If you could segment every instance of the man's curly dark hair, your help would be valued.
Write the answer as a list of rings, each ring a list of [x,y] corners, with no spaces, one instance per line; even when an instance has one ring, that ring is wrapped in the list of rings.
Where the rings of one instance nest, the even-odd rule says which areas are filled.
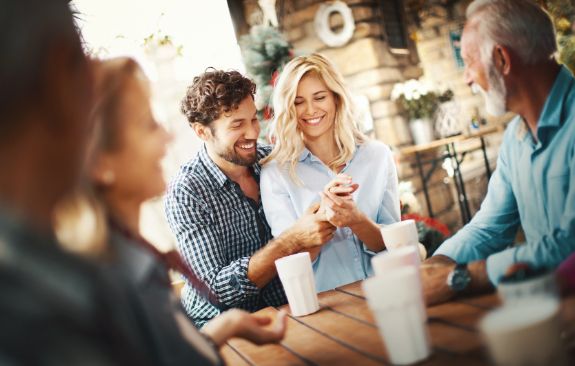
[[[190,125],[197,122],[207,126],[213,121],[219,118],[224,113],[229,113],[237,109],[240,103],[248,96],[254,97],[256,86],[252,81],[236,71],[226,71],[209,68],[206,72],[194,78],[192,85],[187,88],[187,92],[181,103],[181,111],[186,117]]]

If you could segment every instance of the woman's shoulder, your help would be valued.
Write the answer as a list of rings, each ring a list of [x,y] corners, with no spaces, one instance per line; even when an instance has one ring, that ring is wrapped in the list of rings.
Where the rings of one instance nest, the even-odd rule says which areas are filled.
[[[392,154],[391,150],[388,145],[380,141],[371,139],[366,141],[360,145],[359,149],[362,153],[371,157],[375,157],[379,158]]]
[[[280,164],[276,159],[268,161],[265,165],[262,166],[261,174],[264,175],[270,176],[283,175],[281,176],[288,174],[288,170],[287,168],[288,164]]]

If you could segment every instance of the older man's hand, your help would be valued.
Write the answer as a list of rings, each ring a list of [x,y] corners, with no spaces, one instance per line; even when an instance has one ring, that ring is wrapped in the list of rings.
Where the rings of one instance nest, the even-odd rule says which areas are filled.
[[[427,305],[433,305],[448,301],[454,297],[455,293],[447,284],[447,278],[449,274],[455,267],[456,263],[448,257],[442,256],[436,256],[424,261],[421,266],[421,275],[424,298]]]

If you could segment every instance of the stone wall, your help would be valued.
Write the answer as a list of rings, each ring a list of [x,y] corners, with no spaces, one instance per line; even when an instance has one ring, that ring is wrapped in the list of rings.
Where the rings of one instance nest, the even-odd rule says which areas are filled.
[[[284,33],[294,47],[296,54],[306,54],[314,52],[320,52],[334,62],[344,76],[349,87],[353,94],[366,96],[370,102],[374,126],[373,136],[392,146],[409,145],[412,141],[406,122],[400,115],[395,103],[389,100],[393,85],[397,82],[421,76],[422,71],[418,64],[419,60],[413,44],[410,53],[405,54],[392,53],[386,43],[383,28],[379,19],[377,1],[344,0],[352,10],[355,23],[355,31],[349,43],[341,47],[331,48],[325,45],[316,34],[314,27],[314,18],[322,1],[314,0],[285,1],[284,13],[280,23]],[[258,17],[251,18],[249,14],[257,14],[258,6],[256,0],[245,0],[244,9],[248,23],[257,24]],[[331,25],[336,30],[343,23],[340,18],[332,16]]]
[[[412,24],[409,25],[410,32],[415,35],[417,53],[420,59],[420,66],[423,70],[422,78],[441,88],[450,88],[454,93],[454,99],[459,108],[459,119],[462,132],[466,133],[473,132],[470,122],[474,115],[479,115],[485,122],[484,127],[498,126],[508,121],[510,116],[499,118],[490,118],[486,116],[482,95],[472,95],[471,88],[464,82],[463,67],[457,64],[450,38],[450,32],[456,32],[461,31],[465,20],[465,9],[470,1],[460,1],[450,9],[439,6],[428,9],[427,15],[418,27]],[[482,152],[479,148],[479,139],[456,144],[456,150],[461,151],[468,151],[462,163],[462,168],[466,191],[472,215],[478,210],[486,192],[487,180]],[[444,186],[448,186],[452,196],[448,201],[452,204],[445,207],[445,194],[433,194],[432,200],[434,211],[440,220],[448,224],[452,230],[456,230],[462,225],[457,194],[452,179],[446,175],[431,182],[432,190],[446,191]],[[488,157],[492,171],[495,167],[498,150],[502,137],[502,130],[485,137]],[[417,180],[419,178],[404,176],[403,179]],[[443,212],[437,211],[435,207],[444,208]],[[422,192],[417,192],[420,197]]]

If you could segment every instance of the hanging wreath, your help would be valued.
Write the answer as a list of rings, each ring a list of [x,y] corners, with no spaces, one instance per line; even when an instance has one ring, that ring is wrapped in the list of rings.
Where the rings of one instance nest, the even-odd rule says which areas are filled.
[[[343,1],[337,1],[327,4],[321,4],[315,16],[315,30],[319,38],[327,45],[331,47],[340,47],[348,43],[352,37],[355,29],[355,23],[351,9]],[[329,20],[332,13],[339,13],[343,20],[343,29],[339,32],[335,32],[331,29]]]

